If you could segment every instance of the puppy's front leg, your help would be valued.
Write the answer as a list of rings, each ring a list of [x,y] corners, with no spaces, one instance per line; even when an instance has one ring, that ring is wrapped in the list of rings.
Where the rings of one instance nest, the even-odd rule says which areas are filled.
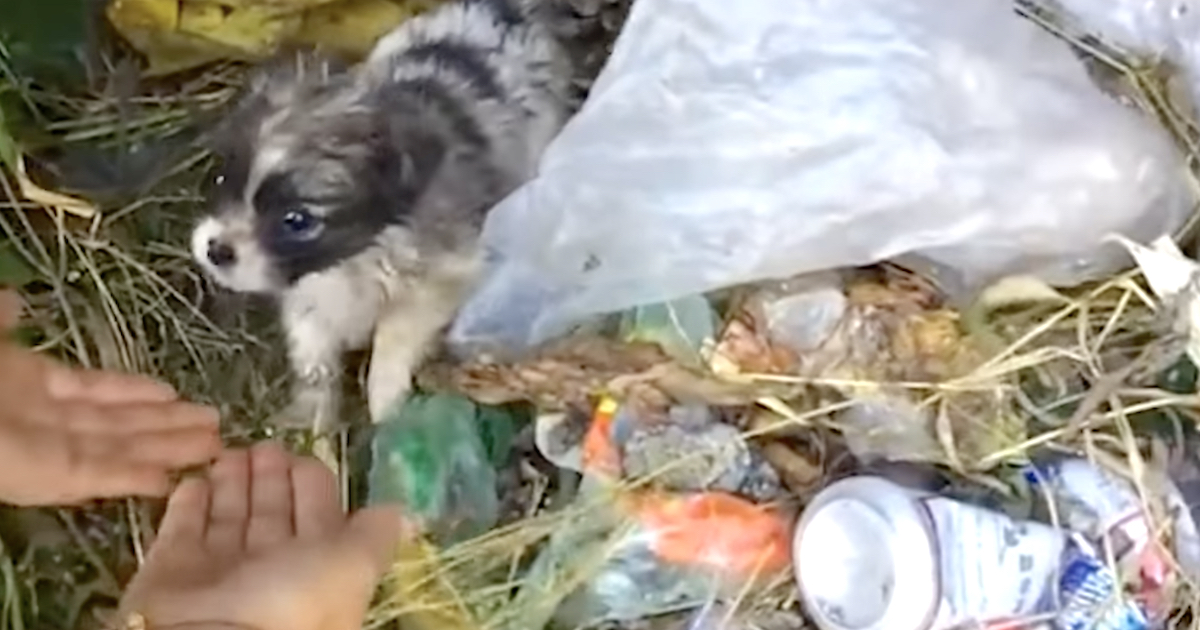
[[[371,354],[367,386],[368,404],[372,422],[380,422],[388,410],[402,403],[411,388],[413,372],[425,358],[438,334],[453,318],[457,305],[453,298],[433,292],[421,293],[414,292],[390,304],[377,323]]]
[[[291,402],[282,415],[281,422],[290,426],[311,427],[316,434],[322,434],[337,426],[340,409],[343,344],[336,331],[319,325],[318,319],[300,316],[284,317],[289,345],[289,357],[294,377]]]

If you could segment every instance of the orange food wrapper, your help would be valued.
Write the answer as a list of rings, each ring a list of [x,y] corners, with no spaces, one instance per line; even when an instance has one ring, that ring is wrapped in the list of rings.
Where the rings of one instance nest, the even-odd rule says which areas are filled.
[[[620,496],[619,505],[649,536],[651,551],[664,562],[684,566],[697,566],[713,569],[725,576],[747,579],[774,574],[787,569],[790,564],[790,519],[779,511],[726,493],[716,492],[688,494],[637,491]],[[598,402],[582,446],[582,463],[585,471],[596,476],[611,479],[620,478],[622,471],[621,452],[614,440],[613,426],[620,403],[610,397],[604,397]]]
[[[653,535],[651,546],[658,557],[667,562],[684,565],[701,565],[720,570],[722,574],[748,578],[778,573],[788,568],[790,561],[790,519],[777,510],[724,493],[712,492],[692,495],[674,495],[658,493],[642,494],[631,500],[629,505],[637,522]]]
[[[613,440],[612,426],[614,417],[619,407],[617,400],[606,396],[599,401],[593,413],[592,420],[582,446],[582,464],[585,471],[602,477],[613,478],[621,476],[622,466],[620,452]]]

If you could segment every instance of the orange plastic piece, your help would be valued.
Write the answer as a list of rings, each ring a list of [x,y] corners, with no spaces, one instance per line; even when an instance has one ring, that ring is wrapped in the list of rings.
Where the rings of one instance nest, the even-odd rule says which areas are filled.
[[[620,477],[622,469],[620,453],[612,438],[612,429],[613,419],[619,407],[617,401],[610,397],[604,397],[599,402],[594,411],[591,423],[582,445],[582,466],[587,472],[604,477]]]
[[[652,493],[640,497],[633,505],[635,519],[653,535],[653,548],[657,556],[668,562],[687,565],[704,565],[718,570],[723,574],[749,578],[777,573],[790,565],[789,519],[777,511],[728,494],[713,492],[693,495],[671,495]]]
[[[1140,587],[1134,598],[1155,616],[1169,612],[1170,604],[1167,597],[1166,586],[1171,574],[1171,567],[1168,553],[1157,540],[1151,540],[1139,557],[1139,567]]]

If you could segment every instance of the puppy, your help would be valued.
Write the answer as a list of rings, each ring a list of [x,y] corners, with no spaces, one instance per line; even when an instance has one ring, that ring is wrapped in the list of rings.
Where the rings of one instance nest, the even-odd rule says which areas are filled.
[[[380,40],[365,62],[349,70],[312,55],[296,55],[260,74],[214,138],[212,149],[219,162],[207,216],[193,229],[193,256],[217,283],[235,291],[267,294],[277,297],[294,375],[294,393],[283,419],[328,431],[337,419],[344,352],[374,345],[368,379],[368,403],[373,421],[410,389],[413,370],[472,289],[482,266],[478,238],[488,210],[533,175],[541,151],[566,122],[573,100],[571,62],[536,6],[515,0],[458,0],[408,21]]]

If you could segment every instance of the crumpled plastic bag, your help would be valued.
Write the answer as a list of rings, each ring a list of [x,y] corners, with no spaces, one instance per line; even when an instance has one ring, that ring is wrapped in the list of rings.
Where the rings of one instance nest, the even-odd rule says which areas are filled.
[[[1200,102],[1200,0],[1045,0],[1045,5],[1074,19],[1083,29],[1128,52],[1168,60],[1181,70],[1194,105]]]
[[[1103,95],[1066,44],[1015,14],[1007,0],[932,3],[919,0],[743,0],[734,12],[721,0],[660,0],[636,4],[614,51],[585,105],[543,155],[537,177],[498,205],[488,217],[483,240],[494,258],[488,279],[460,314],[450,339],[463,352],[521,349],[565,332],[594,315],[754,281],[914,255],[937,271],[944,288],[963,299],[1002,275],[1032,274],[1060,287],[1103,276],[1130,262],[1126,254],[1101,239],[1112,231],[1147,239],[1178,229],[1191,208],[1181,158],[1155,122]]]
[[[1195,0],[1046,0],[1034,3],[1071,15],[1077,19],[1080,26],[1113,44],[1130,50],[1158,56],[1173,56],[1182,51],[1182,42],[1179,38],[1189,23],[1199,19],[1200,3]]]
[[[522,613],[501,628],[540,629],[553,619],[555,627],[583,628],[607,622],[633,621],[668,613],[697,608],[714,599],[730,601],[773,582],[790,567],[791,514],[775,507],[757,505],[735,496],[719,492],[695,493],[624,492],[613,496],[597,495],[600,486],[586,485],[577,501],[581,509],[557,529],[532,565],[511,608]],[[570,593],[560,590],[563,584],[578,584]]]
[[[501,503],[497,491],[496,469],[507,457],[516,421],[504,408],[481,406],[462,396],[446,393],[413,395],[396,401],[379,420],[372,442],[372,464],[369,476],[369,503],[398,503],[404,506],[407,517],[440,544],[453,544],[487,532],[500,518]]]

